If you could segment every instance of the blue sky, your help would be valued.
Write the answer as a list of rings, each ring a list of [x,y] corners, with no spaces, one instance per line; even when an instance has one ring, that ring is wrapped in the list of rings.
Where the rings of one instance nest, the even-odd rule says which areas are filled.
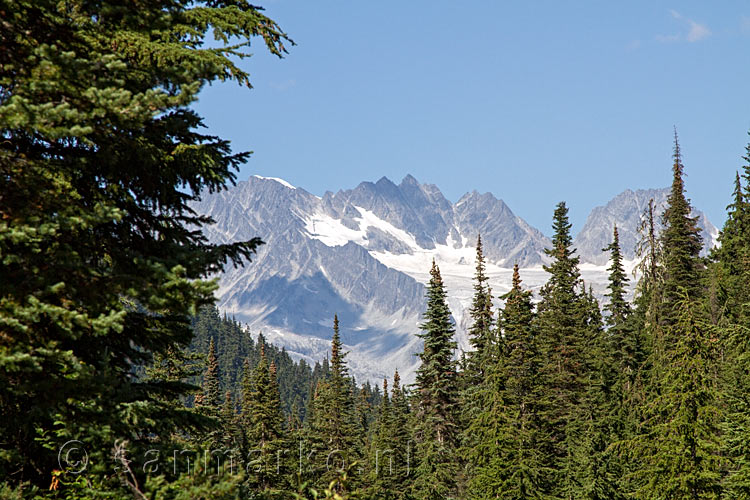
[[[580,229],[589,211],[627,188],[663,187],[670,183],[673,124],[677,126],[686,166],[688,196],[720,228],[730,196],[734,171],[742,167],[750,121],[750,2],[649,1],[637,2],[482,1],[466,2],[419,1],[395,2],[258,0],[297,43],[282,61],[265,53],[260,43],[243,65],[252,74],[253,90],[226,83],[205,88],[196,107],[211,131],[232,141],[234,149],[255,151],[238,176],[242,180],[253,174],[280,177],[317,195],[385,176],[398,183],[406,174],[437,185],[452,202],[470,190],[488,191],[505,200],[515,213],[548,235],[554,204],[567,200],[575,230]]]

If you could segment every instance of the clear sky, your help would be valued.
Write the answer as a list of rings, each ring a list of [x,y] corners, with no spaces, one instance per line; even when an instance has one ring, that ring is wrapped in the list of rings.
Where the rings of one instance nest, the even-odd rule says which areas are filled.
[[[266,54],[260,43],[243,65],[252,73],[252,91],[230,83],[206,87],[196,108],[205,118],[210,131],[232,140],[234,150],[254,150],[254,155],[238,176],[242,180],[253,174],[280,177],[317,195],[387,176],[397,184],[409,172],[421,182],[435,183],[451,202],[472,189],[494,193],[531,224],[548,234],[555,203],[567,200],[576,232],[590,210],[627,188],[664,187],[670,183],[673,125],[677,126],[686,166],[688,196],[719,228],[724,222],[724,207],[729,203],[734,171],[742,167],[750,126],[750,3],[742,1],[528,2],[359,1],[257,0],[297,44],[282,61]]]

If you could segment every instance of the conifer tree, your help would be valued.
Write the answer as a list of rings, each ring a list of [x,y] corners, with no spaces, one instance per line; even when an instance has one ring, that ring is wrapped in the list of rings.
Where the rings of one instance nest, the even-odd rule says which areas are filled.
[[[164,354],[169,347],[184,348],[191,342],[190,317],[198,307],[213,302],[214,283],[206,279],[221,272],[225,265],[249,260],[260,239],[223,245],[209,244],[201,228],[212,221],[189,207],[205,193],[220,191],[235,179],[234,172],[250,155],[232,152],[229,142],[200,132],[201,119],[191,106],[206,83],[230,80],[249,87],[249,75],[238,63],[255,37],[273,53],[282,56],[286,37],[275,23],[249,2],[157,1],[126,5],[119,1],[73,2],[10,0],[2,3],[0,97],[0,238],[3,341],[0,346],[0,418],[15,425],[0,427],[0,476],[14,482],[28,481],[46,489],[57,463],[57,449],[69,439],[85,439],[92,463],[81,479],[103,492],[122,487],[109,465],[112,443],[127,436],[133,455],[152,448],[156,440],[168,441],[190,416],[165,402],[179,396],[184,387],[133,376],[135,369],[150,365],[153,354]]]
[[[220,415],[222,438],[221,443],[224,447],[232,449],[236,447],[239,441],[238,437],[237,418],[231,391],[226,391],[225,396]]]
[[[598,301],[594,295],[592,287],[587,292],[581,296],[581,304],[584,321],[583,329],[584,333],[583,356],[585,363],[585,392],[579,404],[579,418],[583,424],[583,434],[576,452],[580,454],[577,460],[579,464],[578,483],[573,489],[574,497],[596,500],[612,500],[624,498],[618,488],[622,473],[619,461],[609,448],[616,436],[615,430],[619,416],[612,412],[617,403],[614,392],[618,390],[618,374],[614,368],[614,344],[609,331],[605,332],[601,312]]]
[[[474,278],[474,295],[469,313],[472,321],[468,331],[469,341],[473,349],[467,353],[462,353],[461,370],[459,378],[460,402],[461,450],[458,456],[466,463],[461,465],[463,469],[469,471],[477,465],[476,461],[470,459],[471,449],[477,446],[478,435],[472,430],[472,422],[477,419],[487,397],[485,379],[492,364],[497,362],[498,350],[498,343],[494,326],[491,291],[485,271],[485,259],[483,253],[481,235],[478,235],[476,246],[476,268]]]
[[[675,129],[673,164],[673,180],[667,206],[662,217],[664,228],[660,236],[661,244],[664,251],[663,261],[664,265],[663,300],[663,314],[661,321],[668,325],[674,321],[672,312],[677,303],[681,301],[683,292],[687,292],[692,299],[697,299],[701,293],[701,273],[704,267],[699,255],[702,245],[696,218],[691,216],[692,209],[689,202],[686,198],[683,178],[684,170],[679,142]]]
[[[613,232],[613,238],[611,243],[601,251],[610,252],[610,265],[607,269],[609,273],[608,282],[608,292],[604,295],[609,298],[609,302],[603,307],[608,313],[606,322],[609,327],[624,323],[630,313],[630,306],[625,298],[627,285],[629,281],[625,272],[623,265],[623,259],[621,251],[617,226],[615,224]]]
[[[635,372],[631,394],[631,406],[638,407],[647,400],[648,381],[654,369],[658,370],[661,367],[650,365],[654,352],[660,349],[660,343],[659,326],[661,322],[664,273],[663,262],[664,251],[656,228],[655,209],[654,199],[650,199],[641,217],[641,223],[639,227],[640,239],[636,248],[636,254],[639,259],[636,269],[640,276],[636,285],[633,306],[628,322],[638,337],[641,345],[642,352],[639,372]]]
[[[674,322],[669,325],[667,335],[676,342],[653,362],[664,366],[657,380],[652,381],[651,401],[644,408],[644,422],[638,434],[626,446],[639,461],[639,467],[633,473],[638,498],[661,499],[683,498],[696,499],[714,499],[720,497],[722,463],[720,426],[722,415],[720,404],[722,398],[716,372],[721,331],[705,318],[700,304],[690,298],[687,291],[683,291],[683,299],[674,306]]]
[[[410,498],[411,483],[414,476],[414,464],[412,436],[408,400],[405,388],[401,387],[401,379],[397,369],[394,374],[391,396],[391,410],[392,414],[391,423],[392,427],[390,433],[392,441],[392,471],[393,483],[400,486],[396,489],[396,498],[401,499]]]
[[[605,323],[607,327],[602,348],[599,378],[601,382],[601,391],[597,394],[600,407],[600,429],[607,431],[607,448],[602,451],[602,459],[607,461],[607,468],[600,470],[615,477],[610,484],[615,484],[618,492],[624,491],[626,482],[625,477],[632,463],[623,459],[616,446],[610,446],[632,437],[638,423],[638,414],[631,409],[639,399],[635,392],[637,378],[640,374],[645,355],[639,327],[630,304],[625,297],[629,280],[624,270],[618,231],[615,225],[612,242],[602,250],[610,252],[610,260],[608,286],[605,295],[609,300],[603,309],[607,312]]]
[[[467,377],[467,382],[469,386],[476,384],[483,377],[483,371],[487,361],[493,357],[495,344],[493,325],[494,321],[492,310],[492,301],[491,291],[485,271],[486,265],[482,247],[481,236],[478,236],[476,246],[476,269],[474,279],[474,295],[469,313],[472,321],[468,331],[470,343],[474,350],[467,353],[466,365],[463,376]]]
[[[641,217],[641,222],[639,227],[640,239],[636,248],[636,254],[640,259],[636,269],[641,273],[636,287],[635,304],[636,321],[640,329],[644,329],[650,325],[658,325],[662,292],[663,272],[663,254],[661,242],[657,233],[656,224],[655,205],[652,197],[649,202]]]
[[[750,206],[746,189],[742,184],[739,172],[737,172],[733,192],[733,201],[727,208],[727,219],[719,235],[719,245],[712,249],[711,256],[714,263],[712,267],[712,273],[717,276],[720,289],[717,294],[721,313],[728,322],[744,324],[750,312],[747,305],[750,301],[750,297],[746,284],[750,274]],[[750,143],[747,147],[748,155],[744,157],[747,163],[745,176],[750,175]]]
[[[456,345],[450,311],[446,301],[447,296],[438,266],[433,260],[427,292],[427,308],[423,316],[424,322],[419,326],[423,333],[417,334],[423,341],[423,351],[418,354],[421,362],[416,375],[414,402],[415,457],[418,461],[412,491],[415,497],[427,500],[442,500],[455,497],[457,484],[457,458],[455,453],[458,439],[457,416],[457,386],[455,364],[453,357]]]
[[[713,263],[712,270],[718,273],[722,292],[722,308],[718,323],[722,326],[726,333],[722,343],[723,365],[723,381],[725,389],[726,417],[724,426],[725,440],[725,453],[730,462],[725,480],[727,498],[750,500],[750,376],[750,331],[747,327],[750,299],[747,283],[750,276],[750,207],[749,203],[750,187],[744,186],[738,172],[736,177],[732,203],[727,207],[728,217],[719,237],[720,246],[712,250]],[[746,150],[743,179],[750,182],[750,143]]]
[[[512,289],[501,298],[506,302],[500,313],[499,328],[503,338],[504,356],[490,365],[481,392],[484,396],[480,413],[469,428],[469,435],[475,435],[474,446],[469,452],[469,463],[474,465],[469,481],[469,497],[479,499],[502,498],[524,499],[529,498],[545,498],[552,490],[552,478],[548,470],[550,466],[548,442],[541,416],[544,403],[540,389],[544,385],[539,377],[540,359],[534,327],[534,309],[531,292],[522,289],[518,266],[514,265]]]
[[[387,378],[383,380],[383,396],[378,411],[376,423],[375,436],[373,442],[373,455],[370,459],[374,461],[373,476],[373,485],[378,498],[389,499],[396,498],[395,490],[400,486],[395,482],[394,469],[394,432],[393,412],[390,398],[388,392]]]
[[[545,361],[539,372],[547,385],[545,398],[550,398],[543,417],[549,426],[551,451],[554,460],[557,487],[555,494],[565,497],[576,496],[580,483],[580,450],[585,432],[581,404],[586,392],[588,364],[585,354],[588,329],[586,313],[589,309],[581,303],[579,261],[572,246],[571,228],[565,203],[561,202],[556,207],[553,218],[553,229],[552,248],[544,250],[552,259],[552,263],[543,267],[551,275],[541,290],[541,301],[538,306],[537,323],[540,353]]]
[[[278,484],[277,455],[283,440],[282,418],[278,391],[276,382],[271,378],[271,371],[265,353],[264,345],[261,343],[261,358],[252,372],[251,379],[251,390],[248,403],[249,411],[248,419],[249,426],[246,430],[247,439],[251,448],[251,456],[252,460],[249,470],[255,472],[253,484],[262,490],[268,489]]]
[[[348,369],[345,359],[347,353],[343,351],[342,344],[340,337],[338,316],[334,314],[334,319],[330,366],[331,372],[330,378],[331,394],[331,411],[326,417],[329,422],[328,442],[332,450],[340,450],[345,453],[353,450],[354,436],[356,429],[353,397]]]
[[[619,393],[629,391],[643,359],[643,348],[636,328],[630,317],[632,313],[631,304],[626,300],[626,296],[629,280],[624,269],[617,227],[615,225],[613,233],[613,240],[603,251],[610,251],[610,261],[607,291],[605,295],[609,300],[604,309],[607,313],[605,320],[607,328],[608,352],[611,357],[612,367],[615,376],[619,379],[616,383],[620,387],[613,391]]]
[[[318,383],[313,409],[312,431],[315,441],[323,447],[317,454],[315,468],[320,472],[319,481],[321,485],[327,485],[337,477],[341,470],[360,460],[358,442],[354,396],[345,357],[347,353],[343,351],[343,346],[340,338],[338,318],[335,314],[331,347],[330,371],[327,379]],[[355,483],[357,478],[349,477]],[[336,493],[340,494],[344,492],[339,489]]]
[[[160,399],[166,404],[177,410],[185,407],[179,395],[198,391],[201,388],[189,383],[187,380],[200,374],[199,365],[195,362],[201,358],[197,354],[188,352],[178,346],[171,346],[163,353],[154,354],[153,363],[145,371],[147,381],[155,381],[157,385],[154,396]],[[156,392],[160,384],[169,384],[173,388],[162,393]],[[175,391],[175,386],[180,388]]]
[[[203,374],[202,391],[202,396],[200,400],[200,406],[206,409],[211,415],[218,415],[218,411],[221,405],[222,401],[219,382],[219,370],[214,341],[212,337],[209,346],[209,350],[206,359],[206,366]]]
[[[247,431],[251,426],[251,420],[253,400],[253,392],[252,369],[251,371],[249,360],[245,359],[243,363],[243,367],[240,390],[241,398],[240,417],[244,432],[247,433]]]
[[[724,442],[724,452],[730,463],[725,481],[726,498],[741,500],[750,500],[750,376],[750,329],[743,325],[732,325],[725,327],[728,336],[723,343],[725,360],[723,383],[724,382],[726,402],[726,416],[723,429],[725,437]]]

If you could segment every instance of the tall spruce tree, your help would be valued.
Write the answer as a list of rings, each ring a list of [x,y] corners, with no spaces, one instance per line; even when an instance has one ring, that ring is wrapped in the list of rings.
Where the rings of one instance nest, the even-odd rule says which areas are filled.
[[[664,279],[663,264],[663,250],[656,226],[655,202],[651,198],[641,217],[639,228],[640,239],[636,247],[636,255],[639,260],[636,269],[640,274],[637,284],[634,303],[637,323],[640,329],[645,329],[650,325],[658,325],[661,299],[663,291],[661,285]]]
[[[485,271],[486,265],[482,247],[481,235],[478,235],[476,246],[476,268],[474,278],[474,294],[471,307],[469,311],[472,322],[468,331],[469,341],[474,350],[467,353],[466,365],[463,374],[469,386],[473,385],[482,379],[486,363],[495,353],[494,322],[491,291]]]
[[[668,326],[675,320],[675,305],[681,301],[683,293],[687,292],[692,299],[698,299],[702,290],[701,275],[704,265],[699,256],[702,244],[696,217],[691,216],[692,208],[685,196],[684,169],[679,141],[675,129],[673,163],[673,180],[666,208],[662,217],[664,228],[660,236],[661,245],[664,253],[663,257],[664,273],[662,307],[663,314],[660,320]]]
[[[212,415],[218,415],[218,411],[222,403],[220,387],[220,378],[219,369],[214,340],[210,339],[209,349],[206,358],[205,367],[202,380],[202,393],[197,406],[204,408]]]
[[[609,327],[624,323],[630,313],[630,306],[625,297],[629,280],[625,272],[623,265],[623,258],[620,245],[617,226],[615,225],[613,231],[613,238],[611,243],[601,251],[610,253],[609,259],[610,265],[607,269],[609,273],[608,282],[608,291],[605,295],[609,300],[603,309],[608,313],[606,322]]]
[[[583,424],[583,432],[580,443],[575,450],[578,454],[579,471],[571,497],[595,500],[612,500],[623,498],[618,485],[621,474],[620,462],[610,449],[610,445],[614,439],[618,416],[613,414],[614,394],[617,389],[617,373],[613,368],[614,354],[611,333],[605,331],[599,304],[593,292],[593,288],[589,287],[588,292],[582,294],[580,304],[584,321],[581,329],[584,333],[583,356],[585,363],[585,391],[579,404],[579,418]]]
[[[744,500],[750,499],[750,375],[750,331],[747,327],[750,301],[747,284],[750,276],[750,207],[748,203],[750,187],[742,185],[750,180],[750,144],[747,144],[743,177],[736,176],[732,202],[727,208],[728,213],[727,220],[719,236],[720,246],[712,250],[712,272],[718,274],[722,293],[721,300],[721,313],[717,322],[727,331],[722,343],[723,366],[723,385],[725,389],[725,400],[726,417],[724,425],[725,443],[725,453],[730,462],[725,480],[726,497]]]
[[[711,270],[719,283],[717,292],[720,311],[725,320],[734,323],[742,324],[746,323],[750,313],[748,306],[750,302],[750,295],[746,284],[750,274],[750,186],[743,186],[739,171],[735,178],[732,203],[727,206],[727,219],[719,235],[719,245],[712,249],[711,256],[714,263]],[[746,147],[747,154],[743,157],[745,161],[743,178],[750,180],[750,143]]]
[[[501,498],[525,499],[546,497],[552,492],[553,478],[549,472],[550,452],[544,424],[540,419],[545,402],[540,391],[544,385],[539,374],[541,362],[534,327],[534,309],[531,292],[522,288],[518,266],[514,265],[512,289],[501,298],[506,302],[500,313],[499,332],[503,337],[504,355],[488,367],[488,374],[483,383],[482,392],[486,399],[468,431],[476,435],[475,444],[469,455],[469,463],[474,464],[469,480],[469,493],[472,498],[482,499]]]
[[[153,397],[162,399],[164,403],[179,411],[184,408],[184,400],[190,394],[201,389],[187,381],[200,374],[200,367],[198,362],[201,357],[178,346],[171,346],[163,353],[158,353],[154,355],[152,364],[145,369],[146,381],[156,382]],[[167,384],[171,386],[176,386],[180,389],[172,388],[168,391],[160,392],[159,387]]]
[[[638,424],[638,413],[632,410],[641,397],[636,391],[638,377],[642,375],[641,371],[645,356],[641,333],[630,303],[625,299],[629,280],[624,270],[618,230],[615,225],[612,242],[602,250],[610,253],[609,277],[606,296],[609,300],[604,307],[606,314],[605,322],[607,329],[605,334],[600,366],[601,393],[599,393],[600,415],[600,428],[607,431],[607,449],[603,450],[603,460],[607,460],[607,467],[604,472],[615,476],[612,481],[620,495],[627,490],[627,475],[633,463],[623,458],[619,444],[633,436]]]
[[[232,391],[225,391],[224,400],[221,410],[220,416],[221,426],[221,443],[224,448],[230,450],[230,453],[234,453],[240,442],[237,424],[237,416],[233,399]]]
[[[383,380],[383,396],[378,409],[373,447],[370,458],[373,462],[372,473],[372,483],[378,497],[386,500],[396,498],[396,492],[401,485],[397,484],[394,472],[394,432],[393,411],[391,401],[388,391],[387,379]]]
[[[282,419],[278,389],[275,379],[276,375],[275,370],[271,370],[267,360],[263,344],[261,344],[261,358],[252,372],[250,392],[248,396],[248,426],[245,430],[250,450],[251,461],[247,469],[251,476],[250,480],[251,484],[261,490],[273,489],[279,485],[278,457],[276,453],[282,450],[283,437]]]
[[[394,374],[391,398],[391,410],[392,414],[391,421],[392,428],[390,433],[392,441],[392,470],[389,471],[393,477],[393,483],[399,485],[395,497],[399,499],[410,498],[411,483],[414,476],[414,461],[411,436],[412,437],[408,400],[405,388],[401,387],[401,379],[397,369]]]
[[[719,357],[718,349],[722,332],[707,320],[700,304],[683,291],[683,297],[674,307],[674,322],[667,327],[669,337],[675,342],[653,362],[663,365],[656,380],[651,381],[650,399],[643,409],[643,423],[638,434],[627,443],[627,447],[640,464],[633,474],[633,486],[637,497],[660,500],[677,498],[696,499],[720,499],[723,462],[720,424],[722,419],[721,394],[716,367]]]
[[[636,285],[632,310],[628,320],[630,326],[638,335],[642,350],[640,368],[635,374],[630,393],[630,407],[638,409],[647,401],[648,383],[654,372],[661,367],[651,365],[655,351],[660,350],[661,337],[659,334],[661,321],[664,272],[663,258],[664,252],[657,230],[654,199],[650,199],[642,214],[639,229],[640,239],[636,247],[638,281]],[[631,460],[630,465],[637,467]]]
[[[608,301],[603,308],[606,313],[605,321],[607,328],[608,351],[611,357],[611,368],[617,387],[613,392],[622,395],[630,391],[644,355],[642,342],[635,322],[631,320],[632,308],[626,297],[629,280],[625,272],[617,227],[614,226],[612,242],[602,250],[610,252],[610,265],[608,269],[609,274],[606,297]]]
[[[357,434],[358,427],[356,422],[355,403],[351,381],[340,336],[338,316],[334,315],[333,334],[331,345],[330,371],[327,379],[319,382],[316,391],[316,395],[313,405],[312,432],[315,440],[322,448],[315,455],[315,467],[319,473],[318,481],[320,485],[326,486],[354,463],[361,460]],[[337,493],[343,493],[343,484],[338,484]],[[358,480],[350,476],[350,480]]]
[[[580,487],[580,446],[584,443],[585,431],[581,404],[586,392],[588,361],[585,356],[585,351],[588,332],[586,313],[587,308],[582,306],[579,260],[572,246],[571,228],[565,203],[561,202],[556,207],[553,218],[553,229],[552,248],[544,250],[553,262],[543,267],[550,275],[546,284],[542,287],[537,319],[540,352],[545,362],[539,371],[547,386],[545,397],[550,399],[542,417],[548,424],[556,487],[554,494],[567,498],[576,496]]]
[[[423,350],[418,355],[421,362],[416,375],[414,402],[415,457],[417,462],[412,490],[413,496],[426,500],[455,498],[458,472],[456,452],[458,438],[457,375],[453,358],[456,347],[450,309],[447,304],[447,295],[438,266],[433,259],[430,274],[431,278],[426,291],[427,305],[420,328],[422,332],[418,336],[423,340]]]
[[[724,484],[726,493],[725,497],[740,500],[750,500],[750,375],[750,329],[744,325],[730,325],[724,328],[727,334],[723,344],[725,360],[724,364],[723,383],[725,390],[726,416],[723,429],[724,435],[724,453],[729,461],[729,465]]]
[[[471,458],[472,450],[480,446],[479,437],[473,430],[473,424],[479,417],[488,397],[485,379],[492,364],[497,362],[498,352],[498,342],[494,322],[491,291],[485,271],[486,266],[482,246],[481,236],[478,234],[476,246],[476,268],[474,278],[474,295],[469,313],[472,321],[468,331],[469,341],[473,349],[466,354],[461,364],[462,368],[459,379],[460,399],[461,450],[459,454],[463,461],[462,466],[468,473],[479,464]]]
[[[132,376],[136,367],[149,365],[153,355],[190,343],[190,318],[198,306],[212,302],[215,284],[205,278],[218,274],[229,261],[238,264],[251,257],[259,239],[225,245],[209,244],[200,228],[211,221],[188,207],[203,194],[223,189],[249,154],[233,154],[228,141],[198,132],[202,122],[192,106],[204,84],[232,80],[249,87],[249,74],[238,65],[254,36],[277,56],[284,52],[285,35],[275,23],[249,2],[164,0],[127,5],[120,1],[3,0],[0,43],[0,252],[3,256],[0,271],[0,419],[14,424],[0,426],[0,476],[15,484],[27,481],[48,489],[53,470],[58,469],[57,449],[66,441],[77,438],[85,442],[92,461],[79,480],[102,491],[119,490],[123,485],[109,464],[113,441],[127,438],[132,455],[150,449],[158,438],[169,439],[185,420],[164,398],[151,398],[154,392],[179,394],[184,388]],[[143,471],[133,470],[143,484]]]

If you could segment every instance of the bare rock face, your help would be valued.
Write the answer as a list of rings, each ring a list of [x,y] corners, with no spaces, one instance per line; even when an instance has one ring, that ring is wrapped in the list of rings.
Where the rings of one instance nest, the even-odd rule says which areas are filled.
[[[374,380],[392,376],[396,367],[409,383],[418,363],[414,354],[422,348],[416,335],[424,307],[424,286],[432,257],[438,260],[449,290],[450,306],[456,321],[459,346],[468,346],[466,334],[474,268],[475,240],[481,232],[493,289],[498,296],[510,286],[510,269],[518,263],[527,286],[537,289],[547,278],[540,265],[545,262],[544,248],[551,246],[549,239],[512,212],[504,202],[489,193],[469,192],[454,204],[447,200],[435,185],[421,184],[412,176],[406,176],[398,185],[385,178],[319,197],[279,179],[254,176],[222,192],[206,195],[191,207],[199,213],[211,216],[216,223],[203,229],[209,240],[218,243],[242,241],[259,235],[265,242],[251,262],[243,267],[229,268],[221,275],[217,306],[249,326],[252,333],[262,332],[271,341],[287,348],[290,354],[310,361],[323,360],[329,348],[333,314],[337,313],[341,321],[342,338],[350,352],[348,360],[356,378]],[[616,222],[626,258],[633,258],[641,212],[652,197],[662,211],[668,190],[625,191],[603,207],[595,207],[575,242],[583,261],[603,266],[587,270],[586,281],[602,288],[606,282],[606,255],[600,250],[609,243]],[[697,212],[707,248],[715,240],[716,230],[701,212]]]
[[[601,250],[611,242],[614,225],[617,224],[622,251],[625,259],[635,259],[635,249],[641,237],[639,231],[642,216],[650,200],[654,200],[657,230],[662,230],[661,217],[667,204],[670,188],[662,189],[644,189],[633,191],[628,189],[614,198],[605,205],[594,208],[588,217],[584,226],[573,243],[582,261],[602,265],[607,263],[608,255]],[[692,215],[697,218],[704,246],[704,255],[716,242],[718,231],[702,212],[694,209]]]

